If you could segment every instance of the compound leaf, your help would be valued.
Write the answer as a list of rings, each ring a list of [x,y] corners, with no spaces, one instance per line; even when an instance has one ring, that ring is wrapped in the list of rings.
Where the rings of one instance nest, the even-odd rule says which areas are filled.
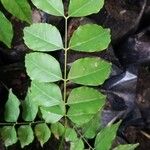
[[[11,48],[11,44],[13,36],[13,30],[11,22],[7,19],[1,11],[0,12],[0,41],[1,41],[10,48]]]
[[[32,24],[30,27],[26,27],[24,30],[24,40],[26,45],[31,49],[37,51],[53,51],[58,50],[63,48],[63,45],[61,36],[57,28],[56,27],[46,23],[34,23],[36,24]]]
[[[10,4],[10,0],[1,0],[2,3],[6,10],[12,14],[14,16],[20,19],[29,23],[31,23],[32,17],[32,11],[30,7],[30,5],[29,5],[27,0],[12,0]]]
[[[17,138],[16,130],[15,130],[14,126],[4,126],[1,130],[1,137],[4,142],[5,146],[7,147],[12,145],[16,143],[18,139]]]
[[[104,60],[97,58],[83,58],[76,60],[72,65],[72,66],[68,76],[69,80],[70,80],[75,83],[84,85],[97,86],[103,84],[105,80],[109,77],[111,69],[111,63],[109,63]]]
[[[25,58],[25,63],[26,69],[28,74],[32,80],[36,80],[40,82],[53,82],[58,81],[62,79],[62,76],[60,66],[57,60],[53,57],[47,54],[35,52],[33,53],[27,54]]]
[[[20,102],[16,96],[12,93],[12,90],[9,91],[9,96],[7,101],[5,105],[5,110],[4,115],[5,121],[10,122],[16,122],[18,118],[20,113],[20,109],[19,108]]]
[[[104,0],[70,0],[69,9],[68,15],[71,17],[80,17],[89,15],[94,13],[98,13],[103,6],[104,4]]]
[[[20,142],[21,146],[21,148],[23,148],[33,142],[34,138],[33,130],[32,129],[30,125],[23,125],[19,127],[18,130],[18,138]]]
[[[86,87],[80,87],[72,90],[69,96],[68,100],[68,104],[70,107],[68,111],[67,115],[70,119],[70,120],[79,125],[85,124],[86,123],[91,120],[98,111],[101,110],[105,102],[105,98],[107,98],[96,90],[92,88]]]
[[[89,24],[81,26],[74,32],[69,44],[70,48],[76,51],[87,52],[96,52],[101,51],[107,48],[111,40],[110,37],[110,31],[109,29],[105,29],[98,25],[94,24]]]
[[[49,139],[51,135],[50,129],[49,128],[46,123],[40,123],[42,124],[37,124],[35,127],[35,134],[42,147],[43,147],[43,146]]]
[[[139,146],[138,142],[137,144],[130,144],[120,145],[113,149],[114,150],[133,150]]]
[[[101,150],[99,149],[104,150],[109,150],[111,147],[112,143],[116,136],[117,131],[120,124],[120,121],[119,123],[111,125],[108,126],[103,129],[97,134],[95,142],[95,149],[97,150]]]

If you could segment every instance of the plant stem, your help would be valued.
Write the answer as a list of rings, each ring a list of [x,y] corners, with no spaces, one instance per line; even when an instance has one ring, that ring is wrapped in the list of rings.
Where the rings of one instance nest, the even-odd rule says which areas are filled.
[[[84,142],[88,145],[90,150],[94,150],[94,148],[92,148],[90,144],[88,142],[84,136],[84,135],[81,134],[75,126],[74,127],[75,131],[79,134],[80,138],[83,139]]]
[[[67,52],[69,48],[68,47],[68,43],[67,45],[68,39],[68,17],[64,17],[65,19],[65,40],[64,55],[64,87],[63,96],[63,100],[65,104],[65,111],[64,124],[65,128],[62,139],[61,140],[59,147],[59,150],[61,150],[61,148],[62,148],[65,137],[65,135],[67,127],[67,118],[66,116],[67,112],[66,108],[67,98]]]
[[[69,48],[68,47],[68,43],[67,45],[68,39],[68,17],[65,17],[65,41],[64,56],[64,91],[63,96],[64,94],[64,100],[63,98],[65,105],[65,127],[67,127],[67,117],[66,116],[67,112],[66,108],[67,100],[67,52]]]
[[[66,100],[67,86],[67,53],[68,49],[67,45],[68,37],[67,39],[68,33],[67,29],[68,31],[68,19],[69,18],[65,17],[65,42],[64,55],[64,94],[63,92],[64,96],[64,101],[66,104]]]
[[[34,121],[36,122],[33,121],[31,122],[12,122],[0,123],[0,126],[10,126],[21,125],[25,125],[34,124],[45,123],[45,121]]]

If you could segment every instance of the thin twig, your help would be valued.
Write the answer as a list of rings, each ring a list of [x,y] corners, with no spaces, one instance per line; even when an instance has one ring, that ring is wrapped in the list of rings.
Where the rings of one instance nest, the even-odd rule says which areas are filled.
[[[8,122],[0,123],[0,126],[10,126],[21,125],[25,125],[34,124],[45,123],[45,121],[34,121],[30,122]]]
[[[85,138],[84,135],[81,134],[75,126],[74,127],[74,128],[79,135],[81,139],[82,138],[87,145],[88,145],[91,150],[95,150],[94,149],[88,142]]]
[[[65,114],[64,121],[65,119],[64,123],[65,122],[64,124],[65,128],[62,139],[61,140],[59,147],[59,150],[61,150],[63,144],[63,140],[64,142],[67,126],[67,118],[66,114],[67,112],[66,108],[67,98],[67,80],[68,82],[67,75],[67,52],[69,49],[67,44],[68,40],[68,17],[65,17],[65,40],[64,55],[64,81],[63,79],[64,83],[64,87],[63,96],[63,100],[65,104]]]
[[[140,131],[141,133],[149,139],[150,139],[150,135],[147,133],[143,131]]]

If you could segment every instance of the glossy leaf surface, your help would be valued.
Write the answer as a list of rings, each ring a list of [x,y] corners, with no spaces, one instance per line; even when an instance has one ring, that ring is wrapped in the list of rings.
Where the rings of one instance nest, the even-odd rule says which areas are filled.
[[[94,13],[98,13],[103,6],[104,4],[104,0],[70,0],[69,9],[69,13],[68,11],[69,16],[74,17],[80,17],[89,15]]]
[[[98,150],[109,150],[111,147],[112,143],[116,136],[117,131],[120,124],[121,123],[119,123],[109,126],[106,127],[100,131],[97,135],[95,142],[95,149]]]
[[[22,104],[23,108],[23,119],[26,121],[32,121],[34,120],[36,116],[38,111],[38,107],[42,106],[47,107],[59,105],[63,102],[60,88],[56,84],[52,83],[46,83],[34,81],[31,82],[31,87],[29,88],[28,93],[25,100]]]
[[[96,52],[101,51],[107,48],[111,40],[110,31],[109,29],[105,29],[102,27],[98,25],[94,24],[87,24],[82,26],[81,26],[74,32],[72,37],[71,38],[70,42],[69,47],[75,51],[88,52]]]
[[[37,8],[42,10],[49,14],[57,16],[64,16],[64,10],[62,0],[31,0],[32,2]]]
[[[57,28],[56,27],[46,23],[35,23],[37,24],[33,24],[29,27],[26,27],[24,30],[24,40],[26,45],[31,49],[37,51],[53,51],[58,50],[63,48],[63,45],[61,36]]]
[[[62,100],[61,90],[60,90],[59,86],[53,83],[45,83],[34,81],[32,81],[31,84],[30,92],[29,97],[33,102],[39,106],[41,106],[48,107],[57,105],[61,104]]]
[[[75,83],[84,85],[97,86],[103,84],[105,80],[109,77],[111,70],[111,63],[109,63],[104,60],[97,58],[83,58],[76,60],[72,65],[68,76],[69,80],[70,80]]]
[[[45,121],[47,123],[55,123],[59,121],[64,115],[64,110],[60,107],[62,106],[56,105],[58,106],[46,107],[42,107],[40,108],[42,116],[42,117]]]
[[[34,52],[34,53],[27,54],[25,58],[25,64],[27,72],[27,73],[33,81],[34,80],[41,82],[53,82],[58,81],[62,79],[62,76],[60,66],[57,60],[53,57],[47,54]]]
[[[91,120],[94,116],[103,106],[105,102],[105,96],[100,93],[96,90],[92,88],[84,87],[78,87],[80,88],[73,89],[70,94],[68,100],[68,104],[70,107],[67,114],[70,119],[75,123],[79,125],[84,124]]]

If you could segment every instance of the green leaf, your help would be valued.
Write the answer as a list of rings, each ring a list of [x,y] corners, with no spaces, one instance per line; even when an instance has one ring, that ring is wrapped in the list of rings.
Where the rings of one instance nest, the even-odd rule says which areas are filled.
[[[81,26],[73,33],[73,37],[72,35],[69,46],[70,48],[76,51],[87,52],[96,52],[101,51],[107,48],[111,40],[110,31],[109,29],[105,29],[98,25],[94,24],[89,24]]]
[[[31,22],[32,16],[32,12],[30,6],[31,5],[29,5],[27,0],[12,0],[10,4],[10,0],[1,0],[2,3],[6,10],[12,14],[14,16],[20,19],[29,23],[29,25],[32,21]]]
[[[84,144],[82,140],[81,139],[77,139],[76,141],[71,142],[71,146],[70,150],[84,150]]]
[[[49,14],[57,16],[64,16],[64,10],[62,0],[31,0],[32,2],[37,8],[42,10]]]
[[[25,100],[25,101],[22,102],[23,112],[22,111],[22,116],[25,121],[33,121],[35,118],[38,112],[38,107],[37,103],[33,101],[33,98],[30,90],[29,89]]]
[[[65,130],[65,127],[59,122],[56,123],[51,125],[51,131],[54,135],[55,137],[59,139],[59,137],[63,135]]]
[[[69,80],[70,80],[75,83],[84,85],[97,86],[103,84],[105,80],[109,77],[111,70],[111,63],[109,63],[104,60],[97,58],[83,58],[76,60],[72,65],[72,66],[68,76]]]
[[[34,138],[33,130],[32,129],[30,125],[23,125],[19,127],[18,130],[18,138],[20,142],[21,146],[21,148],[23,148],[33,142]]]
[[[45,121],[47,123],[55,123],[59,121],[64,115],[65,113],[63,109],[62,110],[61,106],[57,105],[58,106],[46,107],[42,107],[40,108],[42,116],[42,117]]]
[[[77,134],[75,130],[71,128],[67,128],[65,134],[65,140],[68,142],[69,141],[73,142],[77,140]]]
[[[133,150],[139,146],[139,144],[127,144],[125,145],[120,145],[113,149],[114,150]]]
[[[104,0],[70,0],[69,9],[68,15],[71,17],[81,17],[89,15],[94,13],[98,13],[103,6],[104,4]]]
[[[100,117],[101,119],[100,114],[102,113],[98,112],[90,121],[82,126],[82,131],[85,138],[91,139],[95,137],[98,131],[101,127]]]
[[[92,88],[86,87],[80,87],[72,90],[69,96],[68,100],[68,104],[70,107],[68,111],[67,115],[71,120],[72,121],[77,124],[80,125],[84,124],[91,120],[98,111],[101,110],[105,102],[105,98],[107,98],[102,94],[100,93],[96,90]]]
[[[1,130],[1,137],[4,142],[5,146],[7,147],[12,145],[16,143],[17,141],[17,136],[16,131],[14,127],[15,126],[4,126]]]
[[[11,44],[13,36],[13,30],[11,22],[7,19],[1,11],[0,12],[0,41],[1,41],[10,48],[11,48]]]
[[[108,126],[101,130],[97,135],[95,142],[95,149],[98,150],[109,150],[111,147],[112,143],[116,136],[117,131],[120,124],[120,121],[119,123],[111,125],[112,126]]]
[[[4,115],[5,121],[10,122],[16,122],[18,118],[20,113],[20,109],[19,108],[20,102],[17,97],[13,94],[11,90],[9,92],[9,96],[7,101],[5,105],[5,110]]]
[[[52,106],[58,105],[62,103],[62,96],[61,91],[58,85],[57,85],[53,83],[45,83],[34,81],[31,82],[30,95],[30,99],[39,106],[49,107]]]
[[[33,24],[29,27],[26,27],[24,30],[24,40],[26,45],[31,49],[37,51],[53,51],[58,50],[63,48],[63,45],[61,36],[57,28],[56,27],[46,23],[35,23],[37,24]]]
[[[51,135],[50,129],[49,128],[46,123],[41,123],[43,124],[37,124],[35,127],[35,134],[42,147],[43,147],[43,146],[49,139]]]
[[[52,106],[59,105],[62,103],[62,97],[60,88],[55,84],[53,83],[45,83],[34,81],[31,82],[31,87],[28,91],[28,92],[25,102],[24,100],[22,105],[23,107],[23,119],[26,121],[32,121],[34,120],[36,116],[38,111],[38,107],[41,106],[48,107]]]
[[[53,82],[58,81],[62,79],[62,76],[60,66],[57,60],[53,57],[47,54],[34,52],[34,53],[27,54],[25,58],[25,64],[27,72],[31,79],[32,80],[36,80],[40,82]]]

